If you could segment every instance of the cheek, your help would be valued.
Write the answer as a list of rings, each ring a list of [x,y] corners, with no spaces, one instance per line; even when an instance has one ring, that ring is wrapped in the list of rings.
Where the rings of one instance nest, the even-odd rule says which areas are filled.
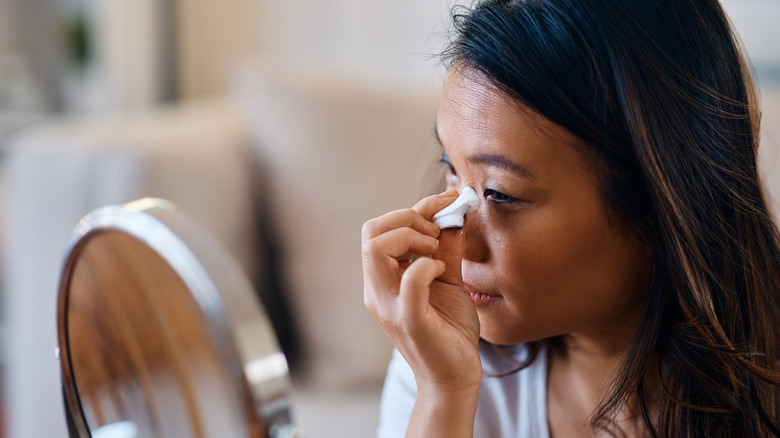
[[[637,301],[637,290],[643,280],[648,258],[642,246],[634,240],[621,235],[604,217],[597,214],[582,214],[578,216],[549,214],[527,219],[521,227],[515,227],[516,232],[498,232],[491,241],[496,279],[509,307],[515,315],[514,320],[504,321],[516,326],[514,330],[538,332],[543,337],[566,333],[616,317],[629,310]]]
[[[583,242],[577,229],[573,227],[570,220],[562,220],[559,215],[540,213],[523,217],[520,224],[501,224],[491,240],[491,254],[499,274],[506,286],[510,286],[509,292],[519,288],[529,298],[534,295],[548,295],[557,283],[565,282],[572,268],[579,264],[579,260],[585,256],[588,249],[587,243]]]

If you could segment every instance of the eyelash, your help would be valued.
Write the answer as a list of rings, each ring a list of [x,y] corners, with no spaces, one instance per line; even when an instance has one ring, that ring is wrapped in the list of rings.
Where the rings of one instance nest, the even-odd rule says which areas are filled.
[[[515,203],[520,200],[507,195],[493,189],[485,189],[483,195],[485,199],[498,204],[506,205]],[[448,165],[448,171],[452,173],[453,176],[457,177],[457,173],[447,157],[443,153],[440,162]]]
[[[486,200],[489,200],[496,203],[505,205],[512,204],[518,201],[518,199],[512,197],[492,189],[485,189],[483,196],[484,196]]]
[[[449,159],[443,152],[439,161],[441,163],[442,163],[446,164],[451,172],[456,175],[454,168],[449,160]]]

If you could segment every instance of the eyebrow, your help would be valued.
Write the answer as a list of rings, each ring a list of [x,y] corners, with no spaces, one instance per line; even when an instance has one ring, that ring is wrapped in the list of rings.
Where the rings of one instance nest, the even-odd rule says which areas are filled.
[[[478,163],[510,171],[528,179],[535,179],[535,177],[531,171],[525,167],[518,164],[503,155],[497,154],[477,154],[466,157],[466,160],[471,163]],[[439,136],[437,126],[434,124],[433,131],[435,139],[439,145],[443,145]],[[452,167],[444,151],[442,151],[442,157],[444,161]]]
[[[471,163],[478,163],[510,171],[528,179],[536,179],[532,172],[525,167],[512,161],[508,158],[502,155],[496,154],[477,154],[466,157],[466,160]]]

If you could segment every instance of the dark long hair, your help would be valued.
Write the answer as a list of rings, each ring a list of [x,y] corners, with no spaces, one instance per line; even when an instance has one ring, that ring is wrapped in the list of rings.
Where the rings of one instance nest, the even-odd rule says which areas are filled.
[[[477,2],[472,9],[454,9],[455,37],[443,56],[452,67],[480,72],[499,89],[582,139],[601,174],[604,203],[652,249],[653,273],[650,300],[615,382],[591,419],[591,428],[619,434],[614,418],[630,402],[651,436],[779,436],[780,255],[778,233],[760,188],[756,162],[759,116],[749,70],[729,21],[717,0],[497,0]]]

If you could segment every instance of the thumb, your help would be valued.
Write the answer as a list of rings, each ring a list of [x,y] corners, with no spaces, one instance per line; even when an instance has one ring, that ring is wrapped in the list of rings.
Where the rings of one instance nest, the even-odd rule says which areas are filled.
[[[462,285],[463,281],[462,279],[461,266],[464,248],[464,234],[462,229],[443,229],[439,237],[439,248],[432,256],[433,259],[440,260],[445,263],[445,272],[438,277],[439,280],[449,284]]]

